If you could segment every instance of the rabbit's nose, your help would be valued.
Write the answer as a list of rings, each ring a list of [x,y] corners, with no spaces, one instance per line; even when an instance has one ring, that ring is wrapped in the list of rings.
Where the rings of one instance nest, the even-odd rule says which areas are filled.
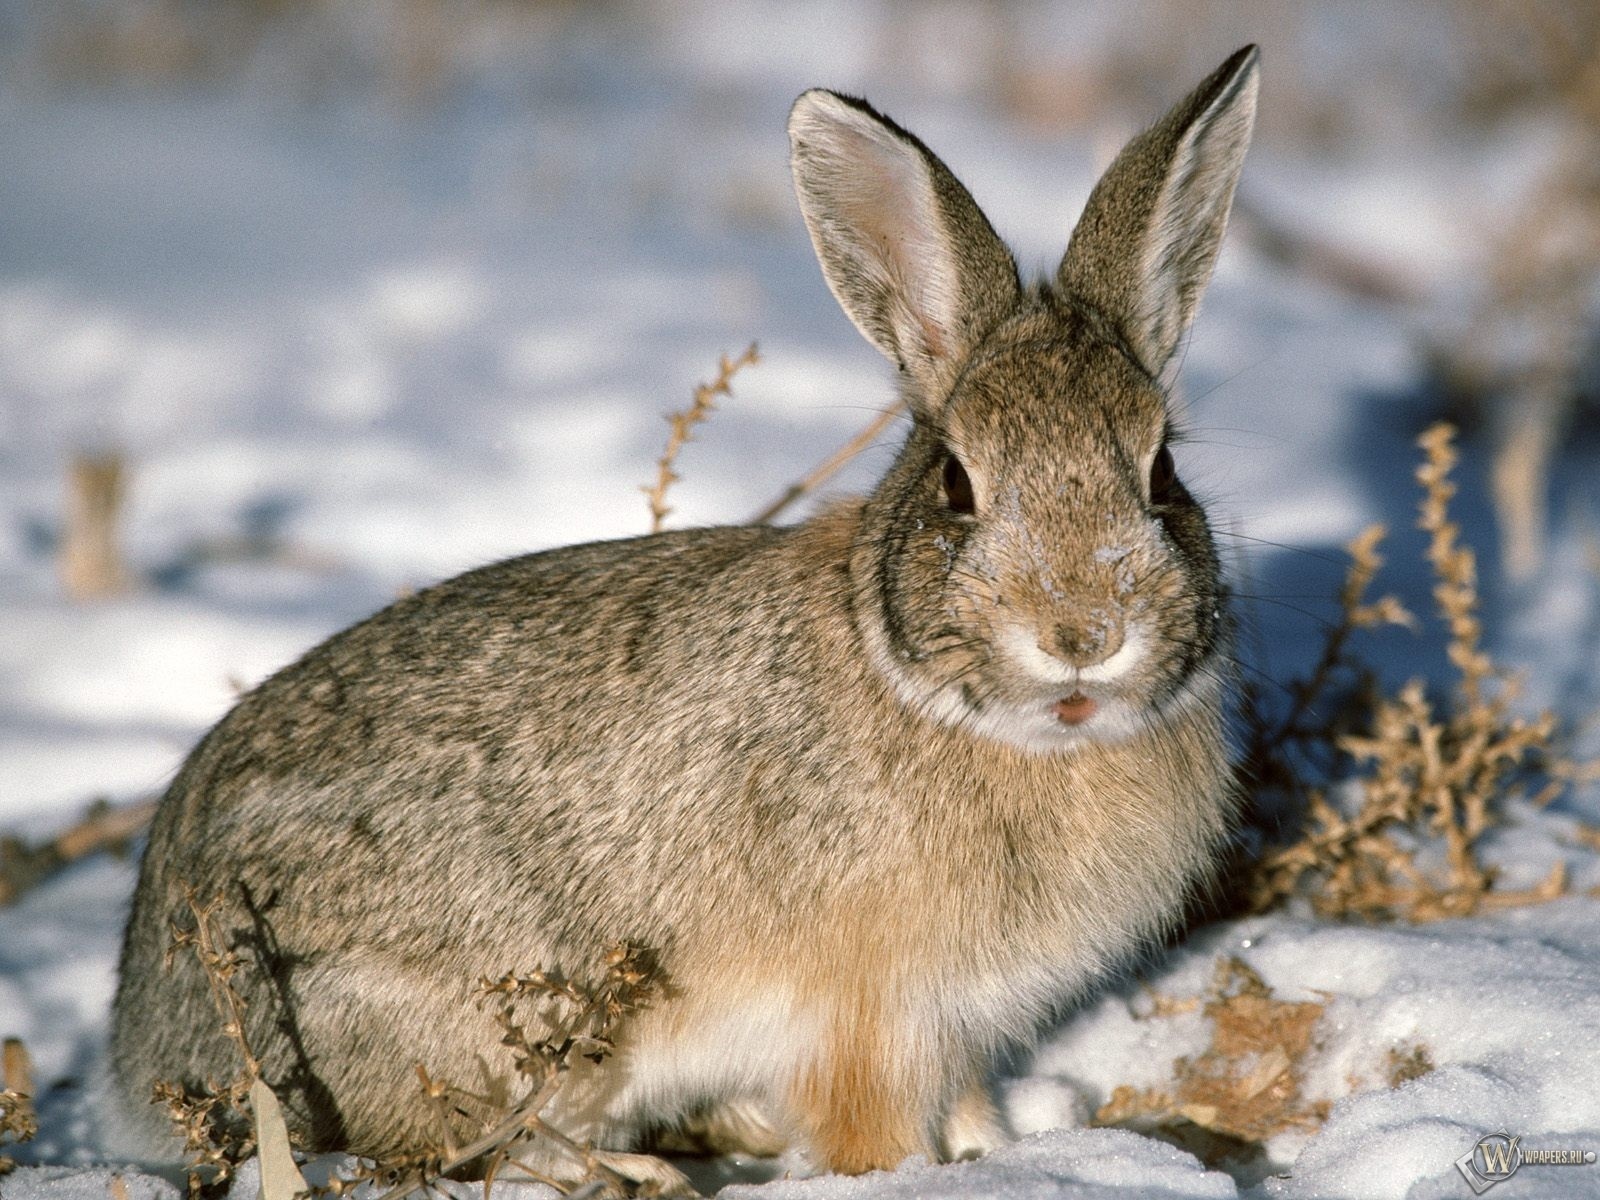
[[[1064,622],[1056,624],[1039,638],[1038,645],[1044,652],[1078,669],[1085,669],[1098,665],[1115,655],[1123,646],[1125,634],[1122,622],[1114,617],[1097,615],[1079,622]]]

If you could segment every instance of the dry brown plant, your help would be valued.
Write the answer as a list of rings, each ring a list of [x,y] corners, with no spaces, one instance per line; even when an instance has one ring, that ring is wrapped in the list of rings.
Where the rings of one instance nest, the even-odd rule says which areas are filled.
[[[1384,1077],[1386,1085],[1392,1090],[1432,1072],[1436,1067],[1430,1049],[1423,1043],[1416,1043],[1403,1047],[1391,1047],[1385,1056]]]
[[[141,834],[154,814],[156,803],[152,798],[116,807],[102,798],[90,804],[82,819],[61,833],[45,841],[33,844],[11,836],[0,837],[0,908],[12,904],[29,891],[74,862],[103,851],[124,853],[134,838]]]
[[[1190,1149],[1210,1165],[1254,1159],[1267,1139],[1289,1130],[1316,1130],[1327,1116],[1329,1101],[1308,1099],[1304,1094],[1305,1067],[1325,1005],[1317,1001],[1290,1002],[1277,999],[1259,975],[1239,958],[1219,959],[1212,987],[1204,1001],[1163,1000],[1145,1019],[1162,1019],[1200,1007],[1212,1026],[1210,1043],[1201,1054],[1174,1059],[1172,1084],[1154,1088],[1117,1087],[1092,1118],[1095,1125],[1130,1127]]]
[[[217,916],[225,901],[219,896],[203,903],[193,888],[185,886],[185,903],[193,927],[173,926],[164,966],[170,970],[180,952],[191,950],[205,974],[226,1036],[234,1043],[242,1064],[240,1072],[228,1081],[209,1079],[197,1087],[160,1079],[153,1086],[153,1102],[164,1105],[191,1158],[186,1180],[192,1199],[215,1192],[256,1149],[249,1098],[252,1085],[260,1079],[260,1062],[251,1047],[243,1024],[247,1006],[234,981],[246,962],[225,940],[218,927]]]
[[[562,1192],[621,1197],[629,1194],[629,1182],[602,1162],[592,1146],[573,1139],[548,1123],[543,1116],[580,1059],[599,1064],[615,1050],[615,1040],[626,1017],[647,1003],[659,986],[648,951],[622,942],[604,955],[600,982],[590,989],[539,971],[479,981],[482,998],[497,1005],[496,1020],[503,1032],[502,1043],[512,1051],[515,1068],[527,1085],[518,1101],[483,1120],[481,1134],[463,1145],[458,1134],[459,1123],[487,1106],[484,1099],[431,1077],[422,1063],[416,1066],[424,1097],[440,1126],[439,1144],[407,1163],[379,1165],[361,1178],[378,1178],[395,1184],[380,1200],[401,1200],[430,1187],[435,1180],[472,1166],[482,1170],[487,1195],[495,1179],[506,1173],[549,1185]],[[530,1148],[568,1162],[579,1174],[554,1177],[526,1161]],[[336,1192],[357,1180],[341,1180]]]
[[[1306,1095],[1306,1075],[1319,1046],[1319,1031],[1329,997],[1303,1001],[1279,1000],[1258,973],[1238,957],[1218,958],[1212,983],[1204,996],[1168,997],[1147,987],[1137,1020],[1166,1020],[1199,1011],[1210,1024],[1209,1043],[1200,1054],[1175,1058],[1169,1083],[1154,1087],[1118,1086],[1093,1116],[1094,1125],[1127,1127],[1190,1150],[1210,1166],[1226,1168],[1246,1180],[1263,1157],[1265,1142],[1281,1133],[1319,1130],[1331,1109],[1331,1099]],[[1390,1047],[1375,1078],[1353,1076],[1347,1081],[1351,1092],[1380,1087],[1396,1088],[1435,1069],[1432,1054],[1424,1043],[1409,1043]]]
[[[1244,714],[1248,732],[1243,772],[1258,790],[1285,792],[1303,802],[1303,780],[1310,772],[1323,773],[1332,768],[1331,756],[1340,725],[1350,719],[1349,709],[1369,703],[1378,684],[1373,668],[1360,657],[1352,643],[1358,632],[1393,625],[1415,629],[1417,620],[1394,595],[1384,595],[1372,601],[1367,595],[1385,561],[1377,550],[1388,532],[1381,523],[1363,529],[1346,547],[1351,560],[1338,594],[1339,617],[1326,633],[1319,657],[1307,676],[1284,684],[1290,702],[1286,714],[1269,721],[1260,684],[1253,682],[1244,687]]]
[[[1500,529],[1501,558],[1510,579],[1529,580],[1544,557],[1552,470],[1565,431],[1595,402],[1592,366],[1595,319],[1592,301],[1600,267],[1600,8],[1557,0],[1498,0],[1462,7],[1462,48],[1468,62],[1466,103],[1479,120],[1502,121],[1519,114],[1535,113],[1551,139],[1543,164],[1531,170],[1521,195],[1485,221],[1481,292],[1467,328],[1434,350],[1450,398],[1484,417],[1494,449],[1490,488]]]
[[[33,1100],[34,1090],[30,1058],[23,1042],[16,1038],[6,1038],[0,1056],[0,1147],[28,1142],[37,1134],[38,1126]],[[16,1168],[16,1160],[0,1152],[0,1176]]]
[[[892,423],[904,414],[904,402],[898,402],[879,413],[860,431],[800,479],[786,488],[784,492],[752,518],[753,524],[767,524],[798,501],[814,491],[872,444]]]
[[[1309,679],[1292,687],[1291,713],[1283,723],[1253,736],[1249,763],[1261,788],[1291,792],[1306,808],[1305,829],[1294,842],[1271,850],[1254,865],[1248,882],[1251,906],[1260,912],[1302,895],[1319,915],[1338,918],[1432,920],[1550,899],[1565,892],[1565,868],[1559,864],[1540,885],[1519,891],[1495,888],[1496,870],[1481,860],[1477,846],[1484,833],[1503,819],[1505,799],[1517,790],[1547,804],[1575,774],[1558,761],[1556,717],[1547,711],[1529,720],[1515,714],[1516,684],[1483,651],[1475,557],[1449,513],[1456,457],[1451,426],[1438,423],[1418,440],[1426,456],[1416,475],[1423,491],[1418,526],[1430,536],[1427,555],[1435,580],[1433,595],[1455,679],[1447,695],[1436,699],[1415,679],[1391,696],[1373,693],[1373,675],[1353,658],[1348,639],[1357,630],[1409,618],[1391,597],[1369,604],[1363,599],[1381,562],[1376,552],[1381,530],[1369,530],[1351,545],[1352,565],[1341,595],[1343,613]],[[1351,720],[1333,690],[1340,671],[1357,676],[1359,719]],[[1338,752],[1321,760],[1324,774],[1314,785],[1302,781],[1310,746]],[[1443,855],[1443,869],[1424,863],[1429,851]],[[1337,716],[1307,721],[1318,706]]]
[[[714,380],[698,385],[694,390],[689,408],[668,414],[669,432],[664,451],[658,461],[658,473],[654,484],[642,485],[651,515],[651,533],[660,532],[664,527],[665,519],[673,511],[666,503],[666,495],[672,484],[681,478],[675,471],[676,460],[683,447],[691,438],[695,426],[707,419],[716,408],[715,401],[718,396],[730,395],[732,379],[743,368],[760,362],[757,344],[752,342],[740,356],[730,360],[726,354],[721,356],[717,375]]]
[[[67,512],[61,547],[59,566],[63,588],[72,600],[96,600],[125,591],[131,579],[119,547],[119,528],[126,489],[126,471],[123,457],[115,452],[97,455],[80,454],[70,463]]]

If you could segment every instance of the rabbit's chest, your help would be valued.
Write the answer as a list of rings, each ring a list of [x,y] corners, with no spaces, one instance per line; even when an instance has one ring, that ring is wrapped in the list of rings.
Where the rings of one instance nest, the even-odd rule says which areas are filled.
[[[1000,815],[963,833],[962,845],[949,844],[939,858],[938,876],[919,908],[932,925],[935,942],[949,958],[946,977],[959,1022],[993,1026],[1015,1023],[1019,1008],[1040,1015],[1081,989],[1176,917],[1195,879],[1208,868],[1220,823],[1220,803],[1199,796],[1190,804],[1163,806],[1157,796],[1125,796],[1084,799]]]

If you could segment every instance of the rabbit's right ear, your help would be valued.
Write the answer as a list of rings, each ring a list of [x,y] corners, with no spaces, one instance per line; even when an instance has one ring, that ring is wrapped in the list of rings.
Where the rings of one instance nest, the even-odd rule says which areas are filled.
[[[1021,290],[1014,261],[965,188],[922,142],[863,102],[816,88],[799,97],[790,114],[791,165],[800,206],[828,286],[858,329],[917,383],[911,401],[935,404],[977,342],[1015,303]]]

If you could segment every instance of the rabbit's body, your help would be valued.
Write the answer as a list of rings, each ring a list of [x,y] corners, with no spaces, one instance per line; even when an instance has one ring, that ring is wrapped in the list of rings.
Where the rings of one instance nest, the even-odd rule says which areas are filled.
[[[161,803],[135,897],[116,1008],[113,1064],[131,1098],[155,1081],[229,1076],[234,1061],[202,973],[188,955],[160,968],[185,887],[234,902],[254,967],[240,973],[251,1038],[291,1119],[312,1145],[381,1155],[438,1143],[441,1132],[416,1083],[415,1069],[495,1101],[516,1085],[493,1015],[475,1002],[479,979],[539,968],[583,981],[612,943],[647,946],[661,969],[663,992],[626,1022],[615,1057],[574,1073],[547,1115],[568,1134],[625,1151],[645,1132],[693,1117],[749,1143],[793,1142],[822,1168],[861,1172],[919,1153],[956,1157],[989,1149],[1001,1135],[982,1082],[995,1056],[1178,914],[1226,829],[1232,794],[1222,728],[1222,591],[1205,517],[1170,472],[1165,399],[1157,381],[1212,261],[1253,101],[1254,54],[1241,54],[1126,153],[1083,220],[1211,240],[1187,261],[1137,253],[1139,313],[1117,317],[1118,276],[1077,236],[1056,282],[1027,290],[968,196],[920,144],[853,101],[808,92],[791,121],[801,199],[830,283],[858,324],[903,367],[914,423],[907,445],[875,492],[794,527],[703,530],[557,550],[488,567],[408,598],[323,645],[255,690],[201,742]],[[1152,169],[1169,181],[1182,160],[1181,212],[1140,209]],[[916,236],[884,235],[901,218]]]
[[[879,1097],[901,1155],[930,1150],[915,1114],[948,1108],[981,1078],[997,1045],[1026,1036],[1048,1009],[1167,918],[1221,831],[1227,792],[1212,703],[1198,702],[1172,735],[1042,757],[913,717],[868,664],[857,630],[849,563],[858,514],[848,509],[791,530],[710,530],[555,551],[490,567],[415,596],[329,642],[255,691],[201,744],[160,810],[137,899],[120,1006],[162,1011],[161,1021],[118,1026],[117,1059],[125,1079],[228,1077],[236,1060],[197,968],[180,957],[170,978],[158,970],[185,882],[203,896],[248,893],[274,943],[278,984],[293,989],[299,1050],[277,1025],[285,1008],[260,972],[242,972],[258,1054],[291,1068],[272,1077],[292,1118],[320,1144],[379,1154],[436,1140],[440,1131],[419,1099],[414,1064],[471,1091],[510,1073],[491,1014],[474,1002],[479,979],[540,966],[581,979],[611,943],[627,938],[656,952],[672,999],[629,1018],[621,1055],[602,1088],[586,1084],[579,1134],[606,1145],[715,1099],[801,1095],[798,1118],[828,1162],[862,1167],[849,1142],[871,1096],[852,1103],[852,1120],[834,1129],[802,1094],[840,1086],[841,1057],[888,1063],[906,1046],[943,1048]],[[748,695],[750,704],[707,715],[706,690]],[[396,790],[439,796],[438,808],[394,805]],[[822,700],[845,691],[856,701],[844,725]],[[303,1053],[321,1089],[291,1069]],[[464,658],[462,629],[482,631]]]

